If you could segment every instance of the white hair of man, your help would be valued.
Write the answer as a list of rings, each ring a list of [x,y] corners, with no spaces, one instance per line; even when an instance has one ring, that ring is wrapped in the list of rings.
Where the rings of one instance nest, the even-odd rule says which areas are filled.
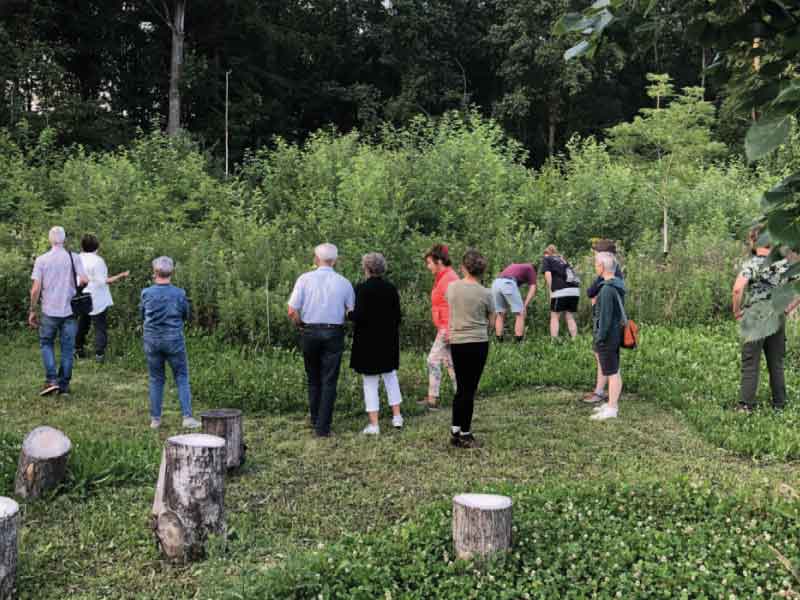
[[[328,243],[319,244],[315,249],[315,255],[322,263],[332,263],[336,261],[338,257],[338,249],[334,244]]]
[[[62,246],[65,242],[66,238],[66,234],[64,228],[60,226],[53,226],[49,231],[48,238],[51,245],[56,246]]]
[[[164,256],[160,256],[152,261],[152,268],[157,276],[165,278],[171,277],[174,270],[174,262],[170,257]]]
[[[616,258],[612,253],[608,252],[598,252],[595,261],[603,267],[603,272],[614,273],[616,269]]]

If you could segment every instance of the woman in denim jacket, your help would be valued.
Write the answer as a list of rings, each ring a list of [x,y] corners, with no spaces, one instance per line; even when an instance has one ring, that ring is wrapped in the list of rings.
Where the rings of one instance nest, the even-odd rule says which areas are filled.
[[[196,429],[201,425],[192,415],[191,391],[189,383],[188,361],[183,330],[184,324],[190,315],[190,306],[184,290],[171,284],[171,279],[174,269],[174,264],[171,258],[163,256],[152,261],[154,284],[141,292],[140,312],[144,323],[144,348],[149,374],[149,388],[151,423],[151,428],[156,430],[160,427],[165,379],[165,363],[169,363],[175,379],[183,418],[182,424],[184,428]]]

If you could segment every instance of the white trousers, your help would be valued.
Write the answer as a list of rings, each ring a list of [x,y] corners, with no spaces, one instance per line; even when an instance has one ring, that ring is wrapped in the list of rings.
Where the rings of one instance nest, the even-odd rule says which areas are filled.
[[[401,404],[402,400],[397,372],[392,371],[378,375],[363,375],[363,386],[366,409],[367,412],[378,412],[380,407],[379,398],[379,386],[380,380],[382,377],[386,389],[389,406],[395,406]]]

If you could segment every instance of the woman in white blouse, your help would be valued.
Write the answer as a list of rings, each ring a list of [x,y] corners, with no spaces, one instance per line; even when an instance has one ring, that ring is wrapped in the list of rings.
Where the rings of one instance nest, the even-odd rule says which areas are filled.
[[[76,355],[80,358],[86,358],[86,352],[84,346],[90,327],[93,323],[95,330],[95,357],[98,362],[104,361],[108,338],[107,333],[107,310],[113,303],[109,285],[129,276],[128,271],[109,277],[107,266],[103,258],[98,255],[99,241],[94,235],[87,234],[82,237],[80,257],[89,280],[86,290],[92,297],[93,308],[90,315],[80,315],[78,330],[76,338]]]

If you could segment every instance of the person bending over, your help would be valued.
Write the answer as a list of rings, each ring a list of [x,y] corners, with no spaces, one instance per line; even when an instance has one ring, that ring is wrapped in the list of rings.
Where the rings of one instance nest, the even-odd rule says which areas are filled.
[[[491,288],[496,311],[495,324],[495,333],[498,341],[502,341],[506,312],[510,311],[515,317],[514,332],[516,341],[521,342],[524,336],[525,320],[528,306],[536,294],[537,288],[537,271],[535,266],[529,263],[513,263],[504,269],[494,281]],[[519,287],[523,285],[529,286],[527,295],[523,303]]]

